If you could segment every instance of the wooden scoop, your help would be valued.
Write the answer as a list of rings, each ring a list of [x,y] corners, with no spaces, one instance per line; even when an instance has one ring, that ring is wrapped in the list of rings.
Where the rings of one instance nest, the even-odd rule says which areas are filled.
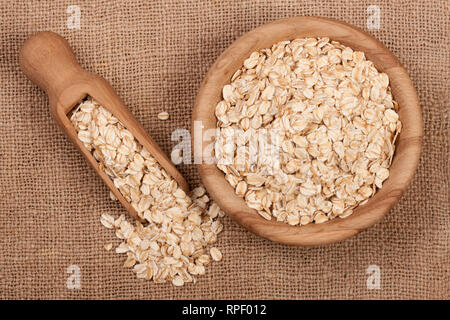
[[[135,137],[178,184],[184,191],[188,193],[188,185],[182,176],[177,170],[167,156],[151,138],[125,105],[108,82],[100,76],[89,72],[81,68],[77,61],[73,51],[66,40],[58,34],[51,32],[39,32],[28,39],[20,49],[19,59],[21,68],[25,75],[41,88],[46,91],[49,97],[51,115],[72,142],[73,142],[116,197],[133,217],[140,220],[136,211],[115,186],[107,174],[99,168],[99,163],[78,138],[76,130],[69,119],[68,114],[85,98],[89,96],[114,115]]]

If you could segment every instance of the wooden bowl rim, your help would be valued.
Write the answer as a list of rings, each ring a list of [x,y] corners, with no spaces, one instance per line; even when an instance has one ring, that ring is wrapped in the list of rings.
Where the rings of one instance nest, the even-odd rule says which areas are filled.
[[[194,121],[202,121],[205,130],[216,126],[214,112],[215,106],[220,99],[222,86],[230,81],[230,77],[241,65],[251,52],[269,46],[266,42],[277,43],[278,39],[291,40],[297,37],[314,36],[327,36],[357,50],[363,51],[379,70],[388,74],[394,99],[399,103],[399,114],[404,128],[398,137],[396,151],[391,168],[391,175],[373,197],[364,205],[357,208],[352,215],[344,219],[337,218],[321,224],[310,224],[303,226],[291,226],[282,222],[264,220],[255,210],[249,208],[242,199],[235,194],[233,189],[224,178],[224,174],[213,164],[202,163],[197,165],[202,182],[214,201],[235,221],[251,232],[267,239],[284,244],[306,246],[334,243],[351,237],[373,225],[388,213],[391,208],[396,204],[412,179],[420,157],[422,137],[422,117],[416,91],[405,70],[395,56],[379,41],[360,29],[338,20],[319,17],[295,17],[275,21],[261,26],[245,34],[235,41],[224,51],[210,68],[198,92],[192,115],[192,137],[194,137]],[[203,142],[202,151],[206,147]],[[401,151],[401,156],[396,155]]]

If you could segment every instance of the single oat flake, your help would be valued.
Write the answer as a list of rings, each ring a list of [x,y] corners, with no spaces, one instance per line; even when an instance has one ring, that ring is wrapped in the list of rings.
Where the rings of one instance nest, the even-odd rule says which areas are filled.
[[[215,153],[218,168],[225,173],[225,178],[235,190],[236,194],[244,199],[249,207],[255,209],[264,219],[281,221],[293,225],[305,225],[311,223],[323,223],[337,217],[344,218],[352,214],[355,207],[366,203],[389,176],[389,169],[395,149],[395,140],[402,127],[397,111],[399,106],[393,99],[387,75],[378,71],[372,62],[366,59],[363,52],[356,51],[328,38],[304,38],[276,43],[270,48],[252,52],[222,91],[222,99],[217,105],[215,111],[219,133],[215,143]]]
[[[168,120],[169,118],[169,113],[167,112],[160,112],[158,115],[158,119],[163,120]]]

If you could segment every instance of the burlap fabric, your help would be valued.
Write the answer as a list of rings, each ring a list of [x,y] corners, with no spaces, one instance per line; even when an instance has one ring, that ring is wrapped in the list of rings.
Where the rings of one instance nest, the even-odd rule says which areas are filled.
[[[447,1],[206,1],[122,1],[1,1],[0,10],[0,91],[0,225],[1,229],[0,264],[0,298],[179,299],[240,299],[397,298],[449,298],[449,165],[448,122],[449,18]],[[199,86],[210,65],[237,37],[261,24],[283,17],[313,15],[338,18],[367,30],[367,8],[371,5],[379,5],[381,16],[380,29],[368,31],[385,43],[406,67],[417,89],[423,110],[425,129],[422,158],[414,180],[399,204],[379,224],[349,240],[329,246],[301,248],[275,244],[251,234],[227,218],[217,246],[223,249],[224,260],[207,268],[207,275],[199,278],[197,284],[176,288],[169,284],[158,284],[137,280],[130,270],[121,268],[125,257],[102,249],[105,243],[119,241],[98,222],[102,212],[123,213],[122,207],[110,200],[106,187],[62,134],[50,117],[47,96],[22,74],[18,65],[18,49],[28,36],[39,30],[53,30],[68,38],[82,66],[107,78],[153,138],[169,153],[176,143],[171,141],[171,132],[177,128],[190,129],[191,110]],[[372,290],[367,287],[367,268],[371,265],[380,266],[382,288]],[[81,271],[81,289],[67,289],[67,267],[77,264]],[[67,23],[69,4],[81,7],[81,29],[68,29]],[[198,177],[194,165],[181,165],[180,169],[192,186],[198,185]],[[169,121],[159,121],[155,115],[164,109],[172,115]]]

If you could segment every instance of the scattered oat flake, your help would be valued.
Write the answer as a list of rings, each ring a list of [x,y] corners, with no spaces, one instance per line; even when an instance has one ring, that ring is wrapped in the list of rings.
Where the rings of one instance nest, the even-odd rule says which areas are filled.
[[[158,119],[163,120],[165,120],[169,119],[169,113],[167,112],[160,112],[158,115]]]
[[[115,195],[114,195],[112,191],[109,192],[110,198],[111,200],[116,201],[118,200]]]
[[[182,277],[181,276],[177,276],[172,280],[172,284],[175,286],[182,286],[184,285],[184,281]]]
[[[220,261],[222,258],[222,254],[220,250],[215,247],[212,247],[210,250],[210,254],[213,260],[216,261]]]

